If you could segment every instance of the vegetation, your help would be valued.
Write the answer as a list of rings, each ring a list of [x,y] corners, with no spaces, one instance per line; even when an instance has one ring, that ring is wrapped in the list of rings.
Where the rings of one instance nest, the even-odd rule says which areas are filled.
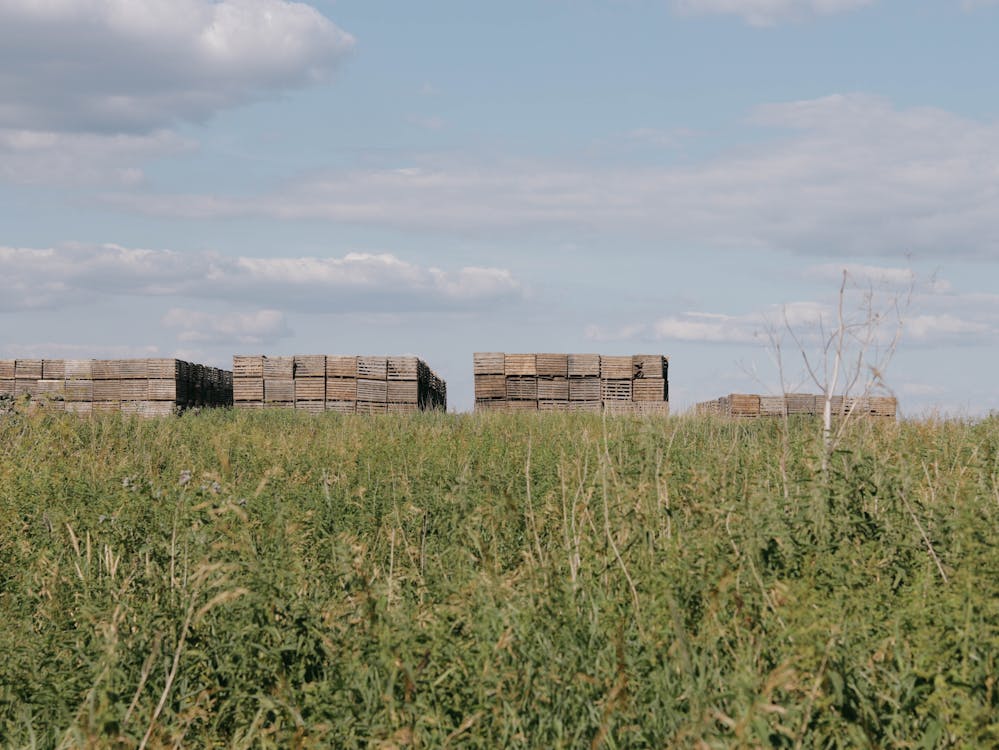
[[[815,422],[607,419],[582,414],[377,417],[219,412],[150,421],[16,413],[0,418],[0,742],[3,746],[460,747],[982,747],[999,745],[999,549],[999,420],[853,424],[822,472],[822,431]]]

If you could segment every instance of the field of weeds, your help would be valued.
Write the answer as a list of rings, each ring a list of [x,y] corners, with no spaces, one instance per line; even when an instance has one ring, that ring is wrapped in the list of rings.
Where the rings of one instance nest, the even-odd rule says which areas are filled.
[[[15,414],[0,418],[0,745],[14,747],[727,747],[986,747],[999,745],[999,420],[855,425],[823,471],[816,423],[733,423],[687,418],[653,421],[573,415],[427,415],[367,418],[223,411],[151,421]]]

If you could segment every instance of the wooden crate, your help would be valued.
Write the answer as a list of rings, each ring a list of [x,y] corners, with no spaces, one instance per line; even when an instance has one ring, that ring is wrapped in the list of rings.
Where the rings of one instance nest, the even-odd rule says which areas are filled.
[[[570,402],[566,399],[560,399],[556,400],[550,399],[539,399],[538,404],[539,411],[547,412],[562,411],[568,411]]]
[[[350,400],[326,400],[326,411],[344,414],[352,414],[356,412],[356,401],[352,399]]]
[[[632,359],[633,371],[633,379],[639,379],[650,378],[661,379],[666,379],[666,358],[662,355],[633,355]]]
[[[357,366],[358,377],[370,380],[387,380],[387,357],[382,357],[364,356],[358,357]]]
[[[38,380],[42,378],[42,359],[15,359],[15,369],[14,378],[20,380]]]
[[[506,377],[506,396],[508,400],[531,400],[536,401],[538,398],[538,379],[535,377],[517,376]]]
[[[120,412],[121,401],[98,401],[93,401],[91,410],[93,414],[110,414]]]
[[[475,412],[507,411],[507,403],[505,400],[495,399],[477,399],[475,402]]]
[[[276,381],[293,379],[294,375],[294,357],[263,357],[263,375],[266,380],[272,379]]]
[[[731,394],[726,398],[727,410],[728,415],[734,417],[758,417],[760,414],[760,396],[752,394]]]
[[[264,398],[264,382],[262,378],[248,378],[240,377],[233,380],[233,397],[235,402],[262,402]],[[176,398],[176,387],[174,393]]]
[[[94,393],[93,397],[95,402],[117,402],[121,400],[121,392],[120,381],[116,379],[93,380],[93,389]]]
[[[389,402],[386,407],[388,413],[416,413],[419,409],[417,402]]]
[[[0,379],[0,397],[14,397],[16,392],[16,381],[12,378]]]
[[[567,357],[568,377],[572,378],[595,377],[599,378],[600,374],[600,365],[601,359],[599,354],[569,354]]]
[[[177,383],[176,379],[157,378],[148,380],[148,393],[147,400],[152,401],[175,401],[177,398]],[[259,396],[255,400],[262,400],[263,396],[262,389],[262,380],[254,380],[250,382],[258,383]]]
[[[358,358],[354,356],[327,355],[326,360],[326,376],[340,378],[356,378],[358,373]]]
[[[177,411],[176,405],[171,401],[146,400],[148,401],[139,402],[139,412],[140,416],[148,418],[166,417],[174,415]]]
[[[67,401],[76,402],[88,402],[94,400],[94,381],[90,380],[65,380],[65,397]]]
[[[636,412],[635,403],[631,401],[613,400],[603,402],[603,409],[606,414],[615,416],[624,415],[631,415]]]
[[[296,400],[294,407],[296,411],[302,411],[307,413],[316,414],[321,413],[325,411],[325,401],[304,401]]]
[[[143,379],[148,378],[148,359],[123,359],[117,361],[118,371],[120,379]]]
[[[65,392],[65,380],[61,379],[42,379],[37,381],[36,394],[40,396],[46,396],[60,399],[64,398]]]
[[[666,400],[666,381],[663,379],[651,378],[645,378],[633,380],[633,400],[636,402],[662,402]]]
[[[243,402],[235,402],[234,407],[239,410],[262,410],[264,406],[263,401],[245,401]]]
[[[68,359],[64,361],[64,377],[68,379],[89,380],[93,380],[93,360],[87,359]]]
[[[418,404],[419,398],[419,385],[417,381],[401,380],[389,380],[387,383],[387,401],[391,404]]]
[[[264,401],[269,404],[278,403],[294,403],[295,386],[294,379],[290,378],[274,378],[264,380]]]
[[[56,360],[43,360],[42,367],[42,379],[50,380],[65,379],[65,360],[58,359]]]
[[[233,355],[233,368],[232,373],[235,378],[263,378],[263,357],[259,355]]]
[[[304,377],[294,379],[294,399],[296,402],[301,401],[316,401],[323,402],[326,398],[326,381],[325,377]],[[323,363],[323,370],[325,370],[325,363]]]
[[[419,376],[419,361],[417,357],[409,356],[403,356],[399,357],[388,357],[386,367],[388,380],[405,381],[417,381]]]
[[[123,380],[119,381],[119,392],[121,400],[126,401],[137,401],[148,400],[148,379],[131,379],[129,380]]]
[[[473,375],[505,375],[505,355],[501,352],[479,352],[473,354]]]
[[[552,401],[569,401],[569,379],[565,376],[539,376],[537,384],[537,396],[539,400]]]
[[[784,396],[760,396],[760,415],[767,417],[782,417],[786,415],[786,404]]]
[[[168,379],[177,380],[180,376],[180,361],[173,358],[151,358],[146,360],[147,372],[147,376],[151,379],[155,379],[164,380]],[[230,378],[232,373],[226,373]],[[255,377],[262,377],[261,373]],[[260,369],[262,374],[262,363]]]
[[[535,400],[511,400],[507,402],[506,411],[515,412],[538,412],[538,402]]]
[[[540,376],[545,376],[568,377],[568,354],[541,353],[536,355],[536,362],[537,374]]]
[[[0,380],[15,380],[16,361],[12,359],[6,359],[4,360],[0,360]]]
[[[788,414],[809,415],[816,415],[816,396],[809,394],[804,394],[792,393],[785,396]]]
[[[92,360],[92,379],[96,380],[115,380],[119,379],[120,368],[117,360]]]
[[[720,413],[720,404],[718,399],[713,399],[713,400],[696,403],[694,408],[697,415],[716,415]]]
[[[376,414],[387,413],[388,404],[384,401],[380,402],[371,402],[358,400],[356,404],[356,412],[359,414]]]
[[[600,376],[604,379],[632,379],[633,371],[632,356],[600,356]]]
[[[326,381],[326,397],[328,401],[348,401],[352,402],[357,400],[357,379],[353,377],[329,377]]]
[[[72,402],[68,401],[64,403],[64,411],[83,416],[90,415],[92,412],[93,403],[91,399],[83,401]]]
[[[590,401],[570,401],[569,406],[569,411],[574,412],[600,413],[602,409],[602,403],[598,400],[592,400]]]
[[[603,402],[618,401],[631,402],[633,395],[632,379],[620,380],[611,380],[602,378],[600,382],[600,397]]]
[[[587,376],[570,378],[569,389],[569,395],[570,401],[591,402],[600,402],[601,394],[601,381],[599,377],[595,376]]]
[[[897,414],[897,400],[892,397],[870,397],[870,415],[875,417],[896,418]]]
[[[324,378],[326,374],[326,359],[325,355],[296,355],[293,357],[294,367],[294,378]]]
[[[383,403],[387,402],[387,381],[367,378],[357,378],[357,401],[362,401],[376,403]]]
[[[500,374],[476,374],[474,377],[474,390],[476,399],[506,399],[506,379],[504,375]]]
[[[508,377],[513,376],[537,376],[536,354],[505,354],[505,373]]]

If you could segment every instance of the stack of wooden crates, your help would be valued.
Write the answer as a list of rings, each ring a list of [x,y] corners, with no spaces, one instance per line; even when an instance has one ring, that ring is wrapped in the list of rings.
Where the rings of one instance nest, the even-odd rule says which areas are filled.
[[[30,359],[0,360],[0,397],[24,398],[52,409],[82,414],[114,412],[118,411],[146,416],[164,416],[185,408],[232,406],[232,374],[224,370],[174,359],[149,358],[145,359]]]
[[[668,359],[662,355],[604,356],[596,354],[515,354],[492,352],[473,354],[476,411],[572,411],[668,415]]]
[[[414,356],[359,356],[303,355],[280,357],[235,355],[233,361],[235,407],[241,409],[284,408],[316,413],[326,411],[357,413],[410,412],[433,409],[446,410],[446,384],[424,361]]]
[[[730,394],[713,400],[697,403],[694,411],[698,414],[711,414],[734,418],[753,418],[801,415],[812,416],[823,415],[825,398],[821,395],[790,393],[783,396],[762,396],[754,394]],[[832,416],[841,417],[845,415],[895,419],[897,412],[897,401],[894,397],[874,396],[846,397],[834,395],[831,400]]]

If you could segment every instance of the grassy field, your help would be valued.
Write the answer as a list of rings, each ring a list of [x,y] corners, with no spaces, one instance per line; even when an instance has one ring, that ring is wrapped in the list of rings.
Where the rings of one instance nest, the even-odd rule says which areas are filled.
[[[856,425],[822,473],[815,423],[726,423],[705,419],[607,420],[585,415],[427,415],[374,418],[219,412],[152,421],[16,415],[0,418],[0,746],[443,747],[986,747],[999,745],[999,420]]]

